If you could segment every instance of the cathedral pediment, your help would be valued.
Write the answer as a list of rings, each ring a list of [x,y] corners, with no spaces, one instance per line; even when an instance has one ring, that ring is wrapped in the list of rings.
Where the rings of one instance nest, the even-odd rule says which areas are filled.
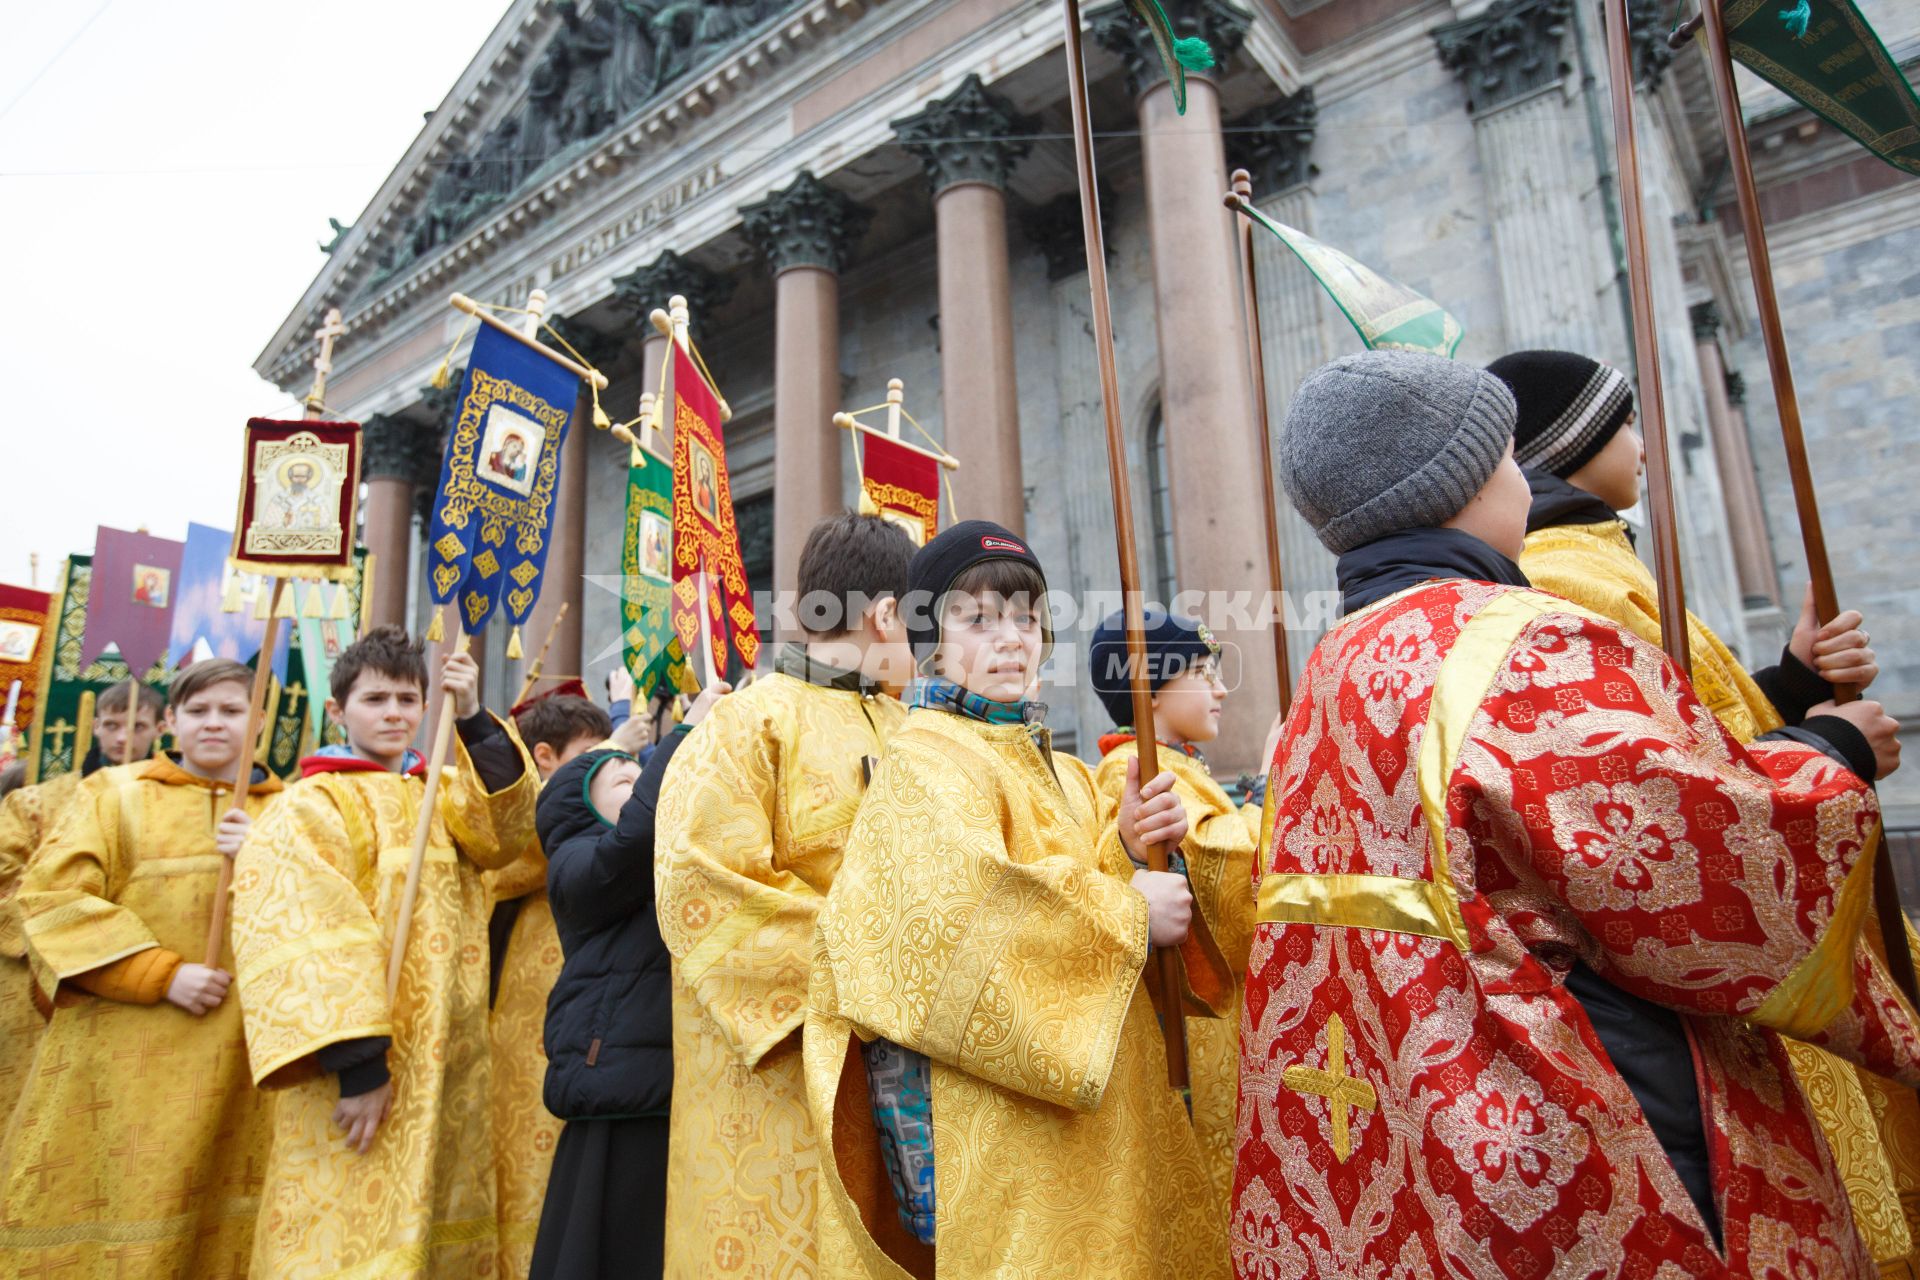
[[[305,333],[329,305],[343,308],[349,335],[381,324],[458,270],[465,270],[622,167],[642,162],[686,128],[711,114],[778,65],[865,11],[865,0],[517,0],[355,225],[335,224],[326,264],[255,367],[282,385],[303,375]]]

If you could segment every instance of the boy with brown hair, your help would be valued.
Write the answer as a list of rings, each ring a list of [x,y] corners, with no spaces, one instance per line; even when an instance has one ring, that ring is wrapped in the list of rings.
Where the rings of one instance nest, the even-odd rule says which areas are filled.
[[[812,1276],[820,1264],[815,1241],[819,1151],[807,1111],[798,1035],[806,1016],[808,965],[814,921],[834,875],[871,767],[905,714],[896,696],[911,677],[912,657],[898,605],[914,549],[906,534],[880,517],[848,514],[822,519],[809,534],[799,565],[800,614],[807,638],[780,651],[774,673],[721,700],[676,751],[662,783],[654,861],[660,931],[673,960],[674,1075],[668,1162],[666,1276],[690,1280],[730,1270],[769,1277]]]
[[[78,1275],[104,1275],[133,1259],[145,1275],[204,1275],[227,1270],[248,1256],[269,1132],[266,1112],[245,1071],[240,1009],[230,995],[232,960],[208,968],[202,959],[222,859],[235,856],[255,815],[281,790],[280,780],[256,764],[243,808],[229,798],[235,766],[246,751],[253,671],[229,659],[205,659],[176,675],[165,720],[178,748],[163,756],[101,770],[82,782],[25,875],[16,901],[41,998],[52,1014],[7,1134],[0,1178],[0,1272],[17,1275],[76,1266]]]
[[[28,865],[83,780],[109,763],[120,763],[131,726],[133,760],[146,760],[158,735],[165,701],[154,689],[140,684],[136,715],[128,717],[128,682],[120,681],[98,697],[93,740],[75,768],[32,785],[19,786],[0,800],[0,1117],[11,1113],[46,1020],[34,1005],[26,945],[13,899]]]
[[[1133,760],[1112,823],[1103,823],[1092,771],[1075,757],[1055,754],[1033,697],[1049,642],[1043,570],[1023,541],[991,521],[964,521],[935,537],[913,559],[910,608],[923,674],[909,694],[911,713],[874,774],[816,929],[806,1037],[808,1095],[822,1141],[822,1274],[865,1277],[1208,1277],[1227,1273],[1224,1224],[1181,1096],[1167,1085],[1167,1059],[1153,1003],[1142,980],[1151,946],[1179,947],[1192,965],[1203,937],[1184,876],[1137,866],[1151,844],[1179,845],[1189,827],[1170,772],[1141,783]],[[875,1139],[892,1193],[863,1185]],[[1218,1000],[1231,983],[1215,954],[1206,988]]]
[[[253,1078],[263,1088],[280,1090],[253,1259],[254,1273],[289,1280],[357,1270],[369,1275],[486,1274],[496,1264],[497,1238],[487,1025],[488,949],[485,871],[509,864],[530,842],[537,781],[523,748],[480,702],[478,666],[463,652],[447,657],[439,679],[456,719],[457,759],[443,774],[397,992],[390,1001],[385,978],[425,780],[425,761],[410,748],[426,708],[427,674],[420,647],[399,628],[386,625],[347,648],[333,666],[328,715],[345,729],[348,742],[302,760],[302,777],[258,823],[236,862],[232,929]]]
[[[545,1107],[542,1094],[549,1061],[543,1031],[549,996],[562,968],[562,949],[547,891],[548,859],[537,839],[510,865],[486,876],[494,905],[490,925],[492,963],[489,1032],[493,1057],[492,1099],[502,1280],[522,1280],[528,1273],[561,1124]],[[614,730],[608,713],[586,697],[582,682],[571,679],[514,707],[510,715],[543,785],[566,763],[606,741]]]

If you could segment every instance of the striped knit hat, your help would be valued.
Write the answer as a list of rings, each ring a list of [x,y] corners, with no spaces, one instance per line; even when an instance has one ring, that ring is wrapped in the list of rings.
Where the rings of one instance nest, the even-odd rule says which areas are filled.
[[[1487,366],[1487,371],[1500,378],[1513,391],[1518,411],[1513,455],[1519,464],[1565,478],[1582,467],[1601,451],[1634,411],[1633,393],[1624,374],[1615,368],[1578,354],[1548,350],[1529,350],[1506,355]]]

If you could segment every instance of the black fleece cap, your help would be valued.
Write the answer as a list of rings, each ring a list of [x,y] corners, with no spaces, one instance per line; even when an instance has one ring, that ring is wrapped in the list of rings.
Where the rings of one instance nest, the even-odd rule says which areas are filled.
[[[940,532],[915,554],[908,571],[908,595],[904,618],[915,655],[929,654],[939,639],[938,603],[957,579],[974,565],[993,560],[1013,560],[1028,564],[1045,583],[1044,570],[1024,539],[992,521],[969,519]]]

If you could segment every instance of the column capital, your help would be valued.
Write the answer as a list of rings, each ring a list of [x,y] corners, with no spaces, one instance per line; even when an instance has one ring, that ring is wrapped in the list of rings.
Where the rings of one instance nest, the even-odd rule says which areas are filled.
[[[837,274],[844,268],[852,249],[871,222],[872,211],[803,169],[792,184],[740,209],[743,234],[776,275],[793,267],[812,266]]]
[[[1572,0],[1499,0],[1478,17],[1439,26],[1432,32],[1441,62],[1459,78],[1466,90],[1469,114],[1480,115],[1562,80],[1570,70],[1562,57],[1563,37],[1571,20]]]
[[[428,386],[420,388],[419,404],[429,420],[430,431],[440,435],[450,427],[464,382],[465,366],[450,366],[445,387]]]
[[[1255,195],[1279,194],[1305,184],[1320,171],[1310,160],[1318,114],[1312,85],[1305,85],[1293,94],[1280,97],[1235,119],[1229,126],[1228,149],[1234,162],[1245,166],[1250,171]]]
[[[733,294],[736,282],[734,277],[685,258],[670,249],[663,251],[653,262],[612,280],[614,305],[632,316],[642,329],[644,337],[654,333],[647,320],[653,309],[666,307],[669,299],[676,294],[686,297],[696,327],[713,311],[726,304]]]
[[[1736,409],[1744,409],[1747,397],[1747,391],[1744,375],[1738,371],[1728,370],[1725,375],[1725,389],[1729,403]]]
[[[1211,72],[1187,72],[1188,76],[1217,80],[1223,73],[1227,63],[1243,44],[1253,21],[1250,13],[1224,0],[1164,0],[1163,5],[1176,38],[1198,37],[1206,41],[1217,63]],[[1087,14],[1088,29],[1098,44],[1121,57],[1126,67],[1129,89],[1136,98],[1167,77],[1153,36],[1123,0]]]
[[[399,479],[411,484],[416,482],[419,467],[416,455],[421,451],[422,439],[427,433],[417,425],[395,415],[377,413],[368,416],[362,425],[362,449],[361,472],[364,479]]]
[[[1003,189],[1013,168],[1029,151],[1039,122],[1016,111],[1005,99],[987,90],[978,74],[970,74],[951,95],[931,101],[919,112],[889,122],[901,146],[923,163],[933,195],[959,183],[982,183]]]
[[[1712,341],[1716,338],[1723,323],[1717,302],[1710,299],[1693,305],[1689,307],[1689,317],[1694,337],[1697,343],[1704,343]]]
[[[1026,212],[1020,220],[1027,236],[1045,255],[1049,282],[1065,279],[1086,271],[1084,227],[1081,203],[1077,193],[1066,193]],[[1100,207],[1104,246],[1110,262],[1113,256],[1112,215],[1114,193],[1101,178],[1097,187]]]

